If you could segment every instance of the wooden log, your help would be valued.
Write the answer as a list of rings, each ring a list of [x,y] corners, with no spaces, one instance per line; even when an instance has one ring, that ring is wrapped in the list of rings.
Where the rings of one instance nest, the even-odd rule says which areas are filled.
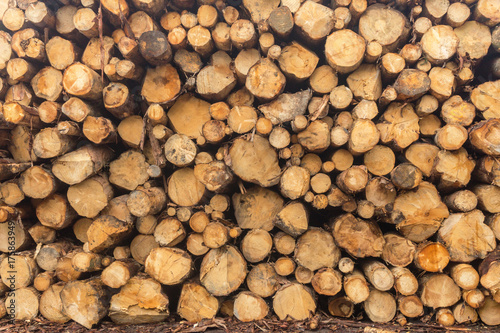
[[[113,322],[120,324],[139,324],[159,322],[165,320],[169,314],[168,306],[169,302],[167,295],[162,292],[160,283],[144,275],[140,275],[131,278],[120,290],[120,292],[114,295],[110,300],[109,315]]]
[[[210,250],[203,260],[200,269],[200,281],[213,296],[223,296],[227,295],[238,288],[244,280],[247,273],[246,263],[239,251],[235,247],[228,245],[215,249]],[[220,274],[221,271],[226,272],[232,272],[229,274]]]
[[[177,309],[178,314],[183,318],[190,322],[197,322],[203,319],[211,319],[215,316],[219,308],[219,302],[217,298],[213,296],[200,284],[193,282],[188,282],[183,284],[181,293]]]
[[[128,287],[124,287],[121,291],[125,292],[135,281],[130,281],[137,273],[140,267],[140,266],[136,261],[132,260],[123,260],[121,261],[115,261],[103,270],[101,275],[101,279],[104,284],[111,288],[120,288],[126,285],[130,286]],[[110,309],[113,308],[111,304]]]
[[[248,262],[254,263],[259,262],[265,259],[270,253],[272,248],[273,240],[269,233],[267,231],[259,229],[255,229],[249,231],[244,237],[241,242],[241,250],[243,255]]]
[[[28,252],[22,252],[15,255],[12,255],[0,262],[0,269],[2,282],[12,290],[29,287],[33,282],[39,271],[39,267],[37,265],[32,253]]]
[[[63,311],[68,317],[89,329],[107,315],[108,311],[108,296],[107,291],[104,287],[100,279],[94,278],[89,280],[79,281],[74,281],[68,282],[60,292],[63,307]]]
[[[394,287],[396,291],[402,295],[407,296],[415,294],[417,292],[419,284],[417,279],[413,273],[409,269],[401,267],[394,267],[390,269],[392,274],[394,275]]]
[[[400,12],[392,8],[388,8],[382,4],[376,4],[368,7],[361,16],[359,20],[359,29],[361,36],[369,42],[376,41],[381,45],[384,53],[394,51],[406,41],[410,31],[410,25],[408,19]],[[380,28],[374,29],[373,27],[378,24]]]
[[[182,241],[186,237],[186,233],[184,228],[181,223],[178,219],[169,217],[160,220],[154,231],[155,241],[162,246],[166,246],[173,247]]]
[[[239,321],[246,322],[260,320],[264,318],[269,313],[269,308],[266,302],[259,296],[253,293],[244,291],[239,293],[235,298],[234,303],[234,315]]]
[[[17,320],[32,320],[38,315],[39,307],[39,303],[40,295],[36,289],[32,287],[28,287],[24,288],[20,288],[9,292],[5,299],[5,303],[10,305],[14,304],[14,309],[8,307],[10,318]]]
[[[393,209],[391,215],[391,221],[396,224],[396,228],[407,238],[415,242],[420,242],[432,236],[439,228],[442,221],[450,215],[446,206],[441,200],[435,187],[431,184],[427,182],[422,182],[416,189],[401,194],[395,199]],[[427,199],[421,200],[422,196]],[[410,201],[412,208],[409,207]]]
[[[42,269],[46,271],[55,271],[59,258],[64,257],[71,249],[71,244],[65,241],[54,243],[48,244],[43,246],[38,253],[36,259],[37,265]],[[44,291],[42,290],[36,289],[40,291]]]
[[[398,297],[398,310],[405,316],[410,318],[414,318],[423,315],[424,311],[424,307],[422,302],[417,295],[413,295],[407,296]]]
[[[445,25],[439,25],[429,28],[423,35],[421,41],[423,51],[429,61],[434,64],[441,64],[449,59],[457,52],[459,40],[452,27]]]
[[[244,229],[257,229],[261,228],[269,232],[273,227],[274,216],[280,212],[283,207],[284,201],[279,194],[267,189],[260,187],[252,187],[242,194],[235,193],[232,198],[236,220],[239,226]]]
[[[460,324],[467,323],[473,323],[478,321],[478,315],[475,309],[463,302],[462,302],[455,305],[452,310],[453,315],[456,323]]]
[[[479,308],[483,306],[485,302],[485,296],[481,290],[477,289],[474,289],[470,290],[465,290],[462,295],[462,297],[466,303],[466,304],[474,309],[475,309]]]
[[[354,309],[354,305],[350,299],[344,296],[338,296],[331,298],[328,303],[328,310],[331,315],[338,317],[348,318],[352,316]]]
[[[343,283],[343,287],[347,297],[352,303],[357,304],[365,301],[369,297],[370,291],[369,286],[362,272],[358,270],[353,270],[352,272],[344,276]]]
[[[114,82],[103,88],[102,94],[103,92],[103,99],[105,108],[114,116],[119,119],[123,119],[132,115],[136,113],[135,111],[136,105],[131,95],[127,86],[121,83],[116,83]]]
[[[472,126],[469,130],[469,139],[475,149],[480,151],[488,155],[494,156],[498,156],[499,154],[498,142],[495,136],[500,128],[500,123],[494,118],[488,120],[480,122]]]
[[[63,307],[61,297],[61,292],[64,287],[64,282],[60,282],[50,286],[47,290],[44,291],[40,298],[39,303],[39,311],[42,316],[48,320],[58,323],[65,323],[71,320],[63,311]]]
[[[279,289],[280,285],[278,282],[278,276],[274,268],[271,264],[267,263],[260,263],[252,268],[248,274],[246,280],[247,285],[250,291],[261,297],[268,297],[273,295]]]
[[[296,237],[302,234],[307,231],[309,222],[309,215],[307,210],[305,206],[301,203],[297,201],[290,201],[287,205],[283,207],[282,204],[275,219],[273,223],[279,228],[288,234]]]
[[[80,183],[70,186],[67,193],[68,201],[78,214],[78,215],[90,218],[96,217],[102,209],[106,207],[108,203],[113,197],[113,190],[105,174],[100,174],[87,179]]]
[[[145,272],[161,283],[167,285],[173,285],[181,283],[188,277],[191,272],[192,261],[190,256],[185,251],[175,248],[153,248],[147,257],[145,264]]]
[[[113,216],[109,215],[102,215],[93,221],[87,232],[90,250],[96,252],[101,252],[108,248],[116,246],[120,242],[130,234],[133,227],[126,222],[119,220]]]
[[[87,145],[60,157],[52,163],[52,171],[56,177],[65,183],[71,185],[79,183],[100,171],[104,166],[110,162],[114,154],[109,148]]]
[[[446,307],[451,306],[459,301],[461,296],[460,289],[448,275],[442,274],[433,274],[424,276],[422,281],[420,281],[421,289],[421,299],[424,305],[433,308]]]
[[[363,304],[365,312],[372,321],[377,323],[381,323],[388,322],[392,320],[396,314],[397,307],[396,306],[396,302],[393,296],[389,293],[377,290],[378,289],[372,289],[368,298]]]
[[[412,263],[416,249],[416,245],[409,240],[399,235],[392,233],[388,233],[384,235],[385,242],[384,247],[382,251],[381,258],[388,263],[393,266],[399,267],[403,267],[407,266]]]
[[[332,236],[323,230],[312,227],[301,236],[299,237],[294,254],[295,261],[302,266],[313,271],[322,268],[335,267],[340,259],[340,251],[334,243]],[[315,244],[315,248],[316,250],[312,251],[311,244]],[[320,248],[324,249],[321,251],[316,251]]]
[[[155,240],[154,235],[138,235],[130,242],[130,248],[132,257],[139,263],[144,265],[145,261],[152,249],[159,247],[159,244]]]
[[[72,95],[93,100],[97,100],[102,98],[102,94],[103,84],[98,74],[94,71],[85,65],[80,63],[74,63],[66,68],[62,80],[62,84],[66,92]]]
[[[316,303],[312,291],[307,287],[298,283],[291,283],[285,285],[278,290],[273,300],[273,309],[280,319],[281,320],[303,320],[311,317],[316,310]],[[300,304],[300,306],[296,305]]]

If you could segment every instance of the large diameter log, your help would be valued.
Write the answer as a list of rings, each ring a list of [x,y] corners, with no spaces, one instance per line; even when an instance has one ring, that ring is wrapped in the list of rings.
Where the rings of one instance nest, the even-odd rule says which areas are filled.
[[[112,321],[118,324],[135,324],[154,323],[163,321],[168,317],[169,313],[168,307],[169,301],[168,297],[163,292],[160,283],[144,275],[133,277],[121,288],[119,293],[115,294],[110,300],[109,315]]]
[[[450,258],[452,261],[465,262],[469,262],[479,258],[484,259],[488,253],[494,250],[496,246],[495,236],[492,230],[484,222],[484,214],[478,210],[474,210],[466,213],[451,214],[448,218],[444,220],[442,225],[438,233],[438,237],[443,241],[450,253]]]
[[[333,229],[333,234],[338,245],[346,250],[350,254],[356,257],[362,258],[367,257],[376,257],[381,256],[384,247],[385,241],[379,227],[373,221],[359,219],[351,214],[345,214],[331,221]]]
[[[396,224],[396,228],[407,238],[415,242],[420,242],[432,236],[439,228],[443,220],[449,216],[449,212],[446,206],[440,199],[437,189],[430,183],[426,182],[422,182],[417,188],[399,195],[394,202],[393,209],[391,213],[391,222]]]
[[[14,305],[14,309],[9,308],[9,315],[11,319],[18,320],[32,320],[38,315],[39,309],[39,302],[40,294],[32,287],[28,287],[24,288],[20,288],[12,291],[8,293],[7,297],[5,298],[5,302],[7,307]]]
[[[141,95],[150,103],[156,103],[163,104],[172,100],[180,93],[181,87],[181,81],[175,68],[169,64],[164,65],[160,65],[154,68],[148,68],[141,91]]]
[[[295,13],[294,18],[295,23],[303,38],[309,43],[316,44],[324,40],[325,37],[330,33],[334,26],[335,22],[335,16],[333,10],[330,8],[314,1],[305,1]]]
[[[363,303],[365,312],[372,321],[378,323],[383,323],[388,322],[392,320],[396,314],[397,307],[396,306],[396,302],[393,296],[388,293],[374,289],[370,291],[370,295],[367,300]]]
[[[351,30],[347,29],[336,31],[327,38],[325,46],[325,53],[328,64],[338,72],[341,73],[350,73],[359,67],[363,59],[366,47],[364,38],[360,36]]]
[[[65,284],[62,282],[52,285],[41,295],[39,305],[39,311],[42,316],[48,320],[58,323],[65,323],[71,320],[63,311],[63,307],[61,297],[61,292]]]
[[[235,174],[244,180],[257,184],[263,187],[273,186],[279,182],[279,178],[281,171],[278,162],[277,154],[271,146],[268,140],[258,135],[254,135],[253,141],[249,141],[242,137],[237,138],[229,150],[229,155],[231,162],[231,167]]]
[[[1,261],[0,268],[1,277],[3,283],[13,290],[30,286],[34,280],[35,277],[38,273],[39,269],[31,253],[21,253],[18,255],[13,255]]]
[[[87,328],[90,329],[106,316],[108,312],[109,297],[106,290],[99,278],[88,279],[90,280],[78,281],[74,281],[68,282],[60,292],[64,313],[73,320]]]
[[[399,267],[403,267],[407,266],[412,263],[413,259],[416,249],[416,245],[411,241],[401,236],[394,233],[388,233],[384,235],[385,242],[384,247],[382,251],[381,258],[388,263],[393,266]]]
[[[101,215],[91,224],[87,232],[89,244],[89,250],[97,252],[101,252],[116,245],[129,235],[132,230],[132,226],[126,222],[119,220],[113,216],[109,215]]]
[[[260,187],[252,187],[242,194],[239,193],[235,193],[232,198],[236,219],[239,226],[244,229],[257,229],[261,228],[269,232],[273,227],[273,221],[277,213],[279,213],[283,206],[284,201],[279,194],[267,189]]]
[[[421,242],[417,247],[415,254],[414,262],[417,268],[430,272],[442,272],[443,270],[448,264],[450,260],[450,255],[448,251],[443,244],[439,243],[429,242]]]
[[[177,313],[183,318],[190,322],[198,322],[204,319],[210,319],[214,318],[219,308],[219,302],[217,298],[213,296],[200,284],[193,282],[187,282],[183,284],[177,308]]]
[[[239,321],[246,322],[260,320],[264,318],[269,312],[269,307],[265,301],[259,296],[249,292],[244,291],[237,295],[234,301],[234,315]]]
[[[186,135],[191,139],[196,139],[202,135],[202,129],[204,124],[211,119],[209,111],[210,104],[203,100],[197,98],[190,94],[184,94],[178,98],[172,107],[168,111],[167,115],[173,129],[177,133]]]
[[[433,274],[428,276],[424,276],[423,280],[420,282],[421,288],[421,299],[424,305],[433,308],[446,307],[451,306],[459,301],[461,297],[460,289],[448,275],[442,274]]]
[[[384,6],[383,4],[376,4],[368,7],[359,20],[359,28],[360,34],[369,42],[376,41],[383,47],[383,53],[392,52],[405,43],[410,31],[410,24],[407,18],[400,12],[392,8]]]
[[[284,89],[286,81],[285,77],[278,67],[270,60],[263,58],[253,66],[250,69],[246,78],[245,87],[256,97],[263,100],[270,100],[278,96]]]
[[[260,263],[252,268],[248,274],[246,279],[246,283],[249,290],[257,295],[261,297],[268,297],[274,295],[277,290],[279,289],[280,285],[278,281],[279,279],[274,267],[269,263]]]
[[[332,235],[321,229],[312,227],[299,238],[297,242],[294,254],[294,260],[300,265],[313,271],[322,268],[335,267],[340,259],[340,250],[335,244]]]
[[[121,188],[131,191],[136,189],[140,185],[144,184],[149,178],[148,169],[149,171],[149,166],[144,155],[140,151],[134,150],[130,150],[123,153],[115,160],[109,164],[109,182]]]
[[[280,320],[304,320],[310,318],[316,312],[316,304],[313,292],[307,287],[298,283],[290,283],[292,284],[287,284],[280,288],[273,299],[273,310],[278,316]]]
[[[202,284],[209,292],[215,296],[225,296],[238,288],[243,282],[247,274],[247,264],[240,252],[235,247],[228,245],[219,248],[210,250],[208,254],[203,259],[200,270],[200,280]]]
[[[188,253],[180,249],[174,248],[154,248],[149,254],[145,263],[145,272],[147,273],[161,283],[167,285],[174,285],[182,282],[190,275],[192,268],[192,260]]]
[[[72,185],[79,183],[101,170],[106,164],[110,162],[114,154],[108,147],[87,145],[60,157],[52,163],[52,171],[56,177],[67,184]]]

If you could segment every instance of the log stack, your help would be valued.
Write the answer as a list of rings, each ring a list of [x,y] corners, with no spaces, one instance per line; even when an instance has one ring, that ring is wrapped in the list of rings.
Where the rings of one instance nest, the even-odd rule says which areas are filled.
[[[183,0],[15,1],[0,4],[0,316],[29,321],[40,315],[59,324],[72,320],[90,329],[106,317],[121,325],[164,321],[175,313],[190,323],[227,314],[245,322],[276,316],[281,320],[305,320],[321,310],[343,318],[367,318],[376,323],[434,320],[445,326],[481,321],[487,325],[500,325],[500,143],[500,2],[493,0],[443,1],[289,0]]]

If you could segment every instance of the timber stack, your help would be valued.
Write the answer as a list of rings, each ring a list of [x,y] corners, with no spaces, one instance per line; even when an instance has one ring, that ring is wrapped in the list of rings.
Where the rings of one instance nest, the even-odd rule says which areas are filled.
[[[376,323],[433,321],[446,326],[483,321],[485,325],[500,325],[500,128],[500,2],[496,0],[407,0],[385,1],[349,0],[59,0],[55,1],[13,0],[0,3],[0,316],[29,321],[40,315],[59,324],[73,320],[90,329],[106,317],[118,324],[158,323],[174,315],[193,323],[223,315],[247,322],[275,316],[281,320],[305,320],[322,311],[341,318],[366,318]]]

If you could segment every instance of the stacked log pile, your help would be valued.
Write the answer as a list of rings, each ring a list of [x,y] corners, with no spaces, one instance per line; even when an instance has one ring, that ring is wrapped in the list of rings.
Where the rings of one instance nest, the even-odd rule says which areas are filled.
[[[500,325],[500,129],[500,37],[500,5],[499,0],[427,1],[307,0],[59,0],[55,1],[15,0],[0,3],[0,315],[27,321],[40,315],[59,324],[73,320],[90,329],[106,317],[118,324],[160,322],[175,314],[191,323],[217,316],[233,316],[245,322],[276,316],[281,320],[304,320],[321,310],[343,318],[366,318],[376,323],[432,320],[444,326],[482,321],[486,325]]]

